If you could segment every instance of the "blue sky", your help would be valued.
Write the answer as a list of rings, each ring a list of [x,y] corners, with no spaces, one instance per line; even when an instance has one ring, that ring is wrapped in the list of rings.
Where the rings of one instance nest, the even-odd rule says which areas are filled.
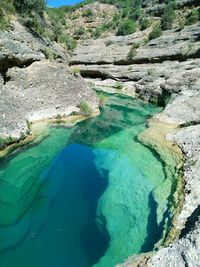
[[[82,2],[82,0],[48,0],[47,2],[49,6],[58,7],[64,5],[71,5]]]

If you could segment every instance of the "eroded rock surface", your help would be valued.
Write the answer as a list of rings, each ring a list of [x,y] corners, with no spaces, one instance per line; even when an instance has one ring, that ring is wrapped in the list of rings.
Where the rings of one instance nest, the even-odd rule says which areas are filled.
[[[62,48],[55,43],[54,44],[48,41],[39,35],[35,33],[30,31],[22,25],[19,21],[13,20],[10,28],[6,31],[0,31],[0,72],[6,72],[8,68],[15,66],[21,66],[30,64],[35,61],[39,61],[40,60],[45,59],[45,51],[51,50],[51,53],[54,53],[56,57],[62,60],[67,60],[67,55]]]
[[[86,100],[94,111],[98,106],[96,94],[89,89],[83,79],[78,75],[72,75],[67,65],[68,61],[68,55],[58,44],[50,42],[33,32],[29,32],[19,21],[14,20],[11,24],[11,28],[7,31],[0,31],[0,113],[0,137],[4,138],[17,139],[26,136],[29,132],[29,124],[37,120],[48,119],[58,116],[66,116],[74,111],[78,112],[81,101]],[[51,61],[45,59],[46,52],[54,54],[58,61]]]
[[[180,235],[181,239],[173,243],[173,244],[166,248],[161,249],[148,261],[147,266],[152,267],[156,267],[161,266],[165,267],[170,266],[182,267],[186,266],[190,266],[194,267],[199,266],[200,258],[200,217],[199,213],[200,193],[200,183],[199,179],[200,175],[200,125],[192,126],[180,130],[172,137],[180,146],[184,152],[186,156],[186,160],[184,168],[185,179],[186,183],[185,187],[186,193],[186,197],[181,211],[177,219],[176,227],[183,230]],[[186,225],[184,229],[182,225]],[[188,219],[188,225],[186,222]]]
[[[148,63],[162,62],[166,60],[185,60],[188,58],[200,56],[200,42],[199,38],[200,32],[200,28],[199,24],[189,26],[179,31],[176,29],[165,31],[162,36],[147,43],[135,49],[133,57],[128,56],[132,45],[136,43],[140,43],[145,42],[145,40],[148,36],[149,30],[139,32],[126,36],[113,36],[95,40],[87,40],[82,44],[79,45],[75,51],[74,55],[71,60],[71,65],[84,64],[117,64],[143,63],[150,62]]]
[[[9,80],[3,87],[0,92],[1,96],[0,101],[0,117],[1,115],[0,124],[0,136],[10,136],[18,138],[28,130],[28,126],[27,122],[33,122],[39,120],[51,118],[64,115],[68,115],[74,111],[78,112],[79,110],[78,106],[82,101],[86,99],[92,108],[96,109],[98,105],[95,93],[87,88],[86,84],[81,77],[76,77],[72,76],[68,68],[64,64],[58,63],[54,63],[47,61],[43,61],[37,62],[26,68],[22,68],[14,67],[7,72],[7,76]]]

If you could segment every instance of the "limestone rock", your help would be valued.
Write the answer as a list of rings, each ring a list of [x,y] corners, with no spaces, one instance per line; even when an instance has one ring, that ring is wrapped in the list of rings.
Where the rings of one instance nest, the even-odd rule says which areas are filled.
[[[42,37],[33,32],[29,32],[23,25],[18,22],[20,21],[13,20],[11,24],[11,29],[4,31],[0,31],[0,72],[6,72],[9,67],[17,66],[21,66],[30,64],[35,61],[45,59],[45,50],[48,49],[50,50],[59,58],[66,60],[67,56],[65,52],[59,47],[48,41]]]
[[[133,34],[125,36],[114,36],[108,37],[101,39],[91,40],[89,39],[83,42],[83,44],[79,44],[77,48],[74,53],[74,55],[71,60],[71,65],[78,64],[109,64],[113,63],[126,62],[126,58],[128,55],[130,49],[133,42],[140,42],[147,36],[147,32],[146,31],[142,32],[137,32]]]
[[[125,36],[113,36],[101,39],[93,40],[87,40],[82,44],[79,45],[75,51],[74,55],[71,60],[71,65],[84,64],[122,64],[156,62],[162,62],[166,60],[185,60],[192,57],[199,57],[200,53],[200,43],[199,39],[200,29],[200,25],[198,22],[195,27],[194,25],[186,27],[180,31],[178,31],[175,29],[164,31],[162,36],[156,39],[152,40],[148,43],[146,45],[142,45],[142,43],[148,35],[148,30],[141,32],[137,32],[131,35]],[[128,56],[131,46],[135,43],[141,43],[141,46],[135,50],[135,54],[131,60]],[[109,41],[112,45],[107,45]]]
[[[192,126],[179,130],[175,135],[171,136],[182,148],[185,153],[186,157],[185,170],[185,177],[186,183],[185,187],[186,193],[186,197],[183,205],[182,210],[177,220],[178,224],[177,223],[176,227],[181,229],[185,223],[187,224],[181,233],[181,239],[177,241],[168,247],[160,250],[149,260],[147,266],[152,267],[158,267],[178,266],[176,267],[185,266],[190,266],[194,267],[199,266],[200,258],[200,219],[199,214],[200,192],[200,185],[199,181],[200,169],[200,125],[195,125],[197,126]],[[186,222],[188,219],[188,225]]]
[[[157,116],[160,120],[165,121],[169,123],[182,124],[195,124],[200,123],[200,92],[198,91],[192,91],[186,90],[188,91],[184,91],[180,94],[173,100],[169,103],[165,109],[161,114]]]
[[[36,62],[26,68],[22,68],[14,67],[7,72],[8,81],[0,91],[0,136],[10,136],[14,138],[20,138],[20,136],[28,131],[27,121],[30,123],[38,120],[52,118],[58,115],[68,115],[74,111],[79,111],[78,106],[83,100],[87,100],[94,111],[98,106],[98,102],[95,93],[87,88],[86,84],[81,77],[76,77],[71,74],[68,68],[64,64],[46,61],[39,61],[41,62]]]
[[[156,99],[162,101],[165,96],[169,96],[175,93],[189,90],[193,91],[198,91],[200,87],[200,59],[190,59],[184,62],[172,61],[166,61],[162,63],[150,63],[144,64],[118,65],[109,64],[101,65],[80,65],[76,66],[80,69],[82,77],[91,77],[90,80],[98,88],[106,89],[104,85],[110,83],[111,88],[113,84],[122,82],[124,83],[131,82],[133,95],[135,92],[147,100]],[[102,79],[100,87],[100,80],[98,79]],[[112,80],[114,82],[109,82]]]

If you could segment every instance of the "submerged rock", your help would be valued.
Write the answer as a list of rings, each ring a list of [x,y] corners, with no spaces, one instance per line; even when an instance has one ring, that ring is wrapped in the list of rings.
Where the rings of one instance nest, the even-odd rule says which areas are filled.
[[[200,128],[199,124],[194,126],[187,127],[180,129],[181,128],[174,130],[176,131],[165,133],[169,143],[173,142],[177,143],[184,153],[185,157],[184,171],[185,189],[185,196],[182,202],[181,208],[173,221],[173,228],[168,237],[168,241],[167,242],[168,246],[160,249],[152,254],[147,254],[130,258],[129,260],[120,266],[127,267],[146,266],[150,267],[185,266],[198,266],[200,259],[200,227],[199,220],[200,186],[199,182],[200,150]],[[149,144],[158,146],[159,142],[152,141],[150,134]],[[156,116],[164,121],[167,117],[161,116],[165,113],[165,109],[160,115]],[[174,195],[175,198],[180,198],[183,193],[182,191]],[[179,240],[172,242],[173,237],[178,238],[179,235]],[[153,129],[150,123],[150,128],[146,130],[152,132]],[[176,117],[176,110],[174,113],[174,120]],[[146,134],[146,138],[148,139],[149,134]],[[166,108],[170,108],[170,103]],[[168,148],[165,145],[163,149]],[[187,120],[187,116],[184,118]],[[172,117],[173,113],[170,114]],[[155,149],[159,151],[158,148]],[[183,111],[184,107],[182,107]],[[177,147],[173,147],[173,149]]]

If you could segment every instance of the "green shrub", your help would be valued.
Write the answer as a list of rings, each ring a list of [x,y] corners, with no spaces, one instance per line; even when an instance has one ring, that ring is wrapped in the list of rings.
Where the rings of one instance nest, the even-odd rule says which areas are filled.
[[[57,114],[55,118],[56,119],[56,123],[59,124],[63,123],[63,116],[61,114]]]
[[[146,29],[150,26],[151,22],[150,20],[146,18],[142,18],[140,21],[140,28],[141,30],[145,30]]]
[[[128,60],[132,60],[133,58],[134,57],[135,57],[137,53],[136,49],[140,47],[141,43],[137,42],[134,42],[133,45],[132,45],[127,57]]]
[[[193,9],[187,17],[185,21],[185,25],[190,25],[195,23],[198,22],[199,18],[200,20],[200,13],[197,9]]]
[[[149,42],[149,38],[147,37],[146,36],[143,40],[143,43],[146,44]]]
[[[93,36],[91,37],[98,38],[102,35],[103,32],[101,28],[99,27],[94,30],[96,31],[93,31],[91,35]]]
[[[130,6],[126,6],[121,12],[121,17],[123,18],[127,18],[127,16],[129,16],[131,11]]]
[[[49,48],[45,47],[43,50],[43,52],[46,58],[47,59],[51,60],[51,61],[55,59],[56,57],[55,53],[53,53],[53,51]]]
[[[6,140],[4,138],[0,137],[0,149],[3,149],[6,145]]]
[[[121,18],[120,14],[116,13],[115,13],[113,17],[113,23],[118,24]]]
[[[130,18],[136,21],[137,20],[140,18],[141,14],[141,7],[139,6],[135,8],[134,8],[130,15],[129,14],[129,18]]]
[[[99,99],[99,106],[102,107],[104,106],[102,105],[104,105],[107,98],[105,94],[101,93],[98,95]]]
[[[53,29],[53,35],[54,41],[56,41],[57,42],[60,38],[62,36],[63,30],[62,26],[58,23],[52,23]]]
[[[109,46],[113,44],[113,41],[111,40],[109,40],[104,43],[106,44],[104,45]]]
[[[93,31],[93,30],[90,26],[87,30],[88,33],[92,33]]]
[[[185,20],[181,17],[179,17],[177,22],[178,22],[179,29],[182,30],[184,28],[185,24]]]
[[[90,116],[92,114],[92,110],[87,101],[85,100],[81,102],[80,105],[80,113],[84,116]]]
[[[85,33],[85,29],[83,27],[79,27],[81,28],[75,29],[74,34],[78,36],[83,35]]]
[[[138,20],[140,18],[141,12],[141,4],[142,0],[134,0],[133,3],[132,7],[133,13],[133,19]]]
[[[41,15],[45,9],[46,7],[46,0],[14,0],[14,5],[16,9],[19,13],[26,14],[31,14],[32,12],[33,11]]]
[[[14,4],[13,0],[9,0],[3,1],[5,0],[0,0],[0,7],[6,11],[6,13],[13,14],[15,11]]]
[[[82,16],[87,17],[88,17],[88,18],[93,16],[93,13],[91,9],[89,9],[85,10],[82,14]]]
[[[44,22],[38,14],[33,14],[31,15],[30,15],[28,19],[29,21],[29,25],[27,25],[27,20],[26,18],[25,22],[26,20],[26,23],[25,23],[28,28],[32,28],[33,30],[39,34],[44,36],[46,32],[45,28],[46,28],[45,24]]]
[[[80,69],[78,67],[74,67],[73,69],[72,67],[72,74],[75,76],[79,76],[80,74]]]
[[[161,36],[162,35],[162,31],[160,25],[156,25],[156,27],[155,25],[153,29],[150,33],[148,37],[149,39],[150,40],[155,39]]]
[[[175,8],[176,6],[174,1],[170,1],[166,7],[165,6],[161,21],[161,27],[164,31],[165,30],[171,29],[173,21],[175,17]]]
[[[71,37],[69,35],[65,34],[61,34],[58,39],[58,41],[66,46],[66,48],[70,51],[68,52],[73,52],[77,45],[76,41]]]
[[[2,8],[0,6],[0,30],[4,30],[7,29],[8,25],[9,27],[9,23],[8,19],[7,19],[5,14]]]
[[[120,24],[118,28],[117,35],[121,35],[123,36],[131,34],[135,32],[136,30],[136,25],[134,21],[130,19],[128,19],[126,20]]]
[[[77,19],[78,17],[79,19],[79,15],[77,14],[72,14],[70,18],[73,20]]]
[[[13,0],[2,1],[0,0],[0,30],[4,30],[8,28],[10,23],[10,15],[14,13],[15,11],[13,3]]]
[[[115,88],[119,90],[123,89],[123,84],[119,82],[118,82],[115,84]]]
[[[106,19],[107,18],[107,14],[104,10],[102,14],[100,14],[102,18]]]
[[[49,18],[51,22],[57,23],[62,22],[61,24],[64,24],[65,20],[65,15],[66,13],[60,8],[47,8],[47,13]]]
[[[93,89],[95,89],[95,83],[94,83],[91,81],[89,81],[88,84],[89,87]]]

